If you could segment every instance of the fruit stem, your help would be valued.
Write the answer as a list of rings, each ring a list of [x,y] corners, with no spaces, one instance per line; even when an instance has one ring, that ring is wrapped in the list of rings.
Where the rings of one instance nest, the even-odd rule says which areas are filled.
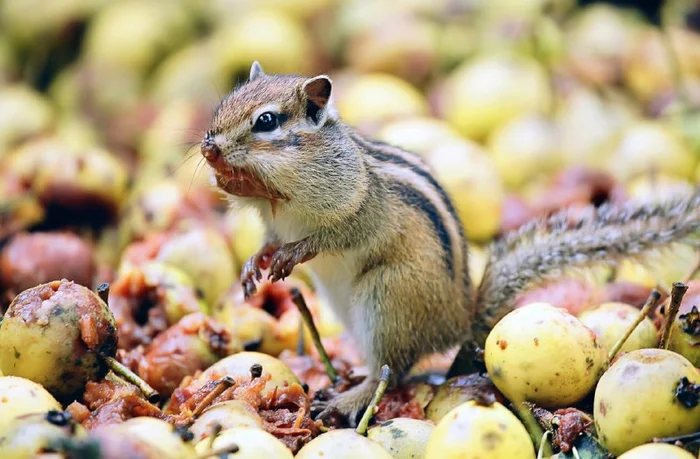
[[[304,321],[300,321],[299,326],[298,335],[297,352],[298,356],[302,356],[305,355],[305,342],[304,325]]]
[[[111,371],[123,379],[139,388],[149,402],[153,404],[157,403],[160,399],[160,394],[141,378],[125,366],[112,357],[111,356],[101,355],[104,360]]]
[[[677,442],[683,443],[683,444],[687,443],[691,443],[696,441],[700,441],[700,431],[680,436],[670,437],[654,438],[653,441],[655,443],[660,443],[677,444]]]
[[[625,333],[613,346],[608,353],[606,366],[609,366],[612,361],[621,348],[637,327],[657,304],[661,296],[659,290],[653,289],[641,310],[633,323],[628,328]]]
[[[675,282],[672,288],[670,302],[665,321],[659,345],[659,349],[667,349],[672,331],[672,327],[681,305],[682,300],[688,288],[687,285],[680,282]]]
[[[542,442],[543,436],[545,435],[536,418],[525,402],[513,402],[511,405],[516,412],[521,421],[528,432],[535,447],[538,447],[544,457],[550,458],[553,454],[551,446],[548,442]]]
[[[365,436],[370,420],[377,410],[377,406],[384,394],[387,388],[391,374],[391,370],[388,365],[383,365],[381,368],[381,374],[377,388],[369,405],[365,411],[355,431],[360,435]]]
[[[547,439],[548,437],[551,433],[552,432],[548,430],[546,431],[545,431],[540,441],[540,445],[538,450],[537,459],[543,459],[544,457],[544,451],[545,445],[548,445]],[[551,458],[551,455],[547,456]]]
[[[332,383],[335,384],[339,378],[338,374],[332,365],[330,359],[323,346],[318,330],[315,325],[310,311],[299,289],[294,287],[291,292],[293,302],[297,307],[302,317],[303,321],[310,330],[314,344],[325,367],[327,373]]]
[[[110,284],[108,283],[101,283],[97,288],[97,293],[100,298],[104,303],[108,305],[108,301],[110,289]]]
[[[207,407],[211,405],[213,401],[227,389],[235,384],[235,382],[230,376],[226,376],[218,381],[216,386],[205,396],[195,408],[192,412],[190,419],[193,420],[201,414]]]
[[[235,444],[230,444],[217,449],[210,449],[204,452],[197,455],[195,459],[201,459],[215,457],[227,457],[228,454],[233,454],[238,452],[240,448]]]

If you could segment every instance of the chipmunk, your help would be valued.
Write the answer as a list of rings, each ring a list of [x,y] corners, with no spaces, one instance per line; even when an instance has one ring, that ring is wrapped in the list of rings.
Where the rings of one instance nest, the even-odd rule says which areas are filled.
[[[296,265],[308,263],[320,295],[324,295],[357,343],[371,372],[363,382],[327,401],[314,401],[317,420],[339,410],[352,424],[371,399],[382,364],[392,368],[394,385],[420,357],[463,345],[456,362],[468,363],[471,350],[485,341],[487,330],[509,311],[516,294],[565,270],[641,255],[694,235],[700,228],[700,193],[665,204],[614,209],[605,207],[594,212],[590,218],[576,222],[560,216],[525,227],[498,242],[479,289],[470,282],[465,231],[450,199],[422,158],[401,149],[369,139],[340,120],[331,100],[332,82],[326,74],[311,78],[289,75],[267,75],[256,61],[251,67],[249,79],[221,101],[201,145],[201,153],[211,167],[217,186],[234,201],[258,210],[266,226],[265,244],[242,268],[241,281],[247,296],[253,295],[266,268],[272,282],[288,277]]]

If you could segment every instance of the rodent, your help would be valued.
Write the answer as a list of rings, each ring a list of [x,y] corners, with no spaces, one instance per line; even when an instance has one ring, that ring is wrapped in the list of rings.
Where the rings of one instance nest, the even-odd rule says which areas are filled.
[[[469,368],[474,347],[483,345],[489,328],[509,311],[516,294],[565,270],[637,256],[695,235],[700,229],[700,193],[671,202],[613,209],[605,206],[579,222],[569,220],[564,214],[531,224],[497,242],[479,288],[473,286],[469,276],[465,232],[450,199],[424,161],[412,153],[367,138],[340,120],[331,102],[332,80],[326,76],[267,75],[257,62],[252,64],[249,80],[232,91],[216,108],[212,122],[200,146],[219,187],[234,202],[257,209],[266,225],[266,244],[243,266],[241,279],[246,295],[254,294],[264,268],[273,282],[286,277],[299,263],[308,263],[320,294],[326,297],[359,346],[371,373],[361,384],[325,402],[314,402],[321,419],[336,409],[353,423],[374,392],[381,364],[392,368],[394,384],[422,356],[463,345],[452,369]]]

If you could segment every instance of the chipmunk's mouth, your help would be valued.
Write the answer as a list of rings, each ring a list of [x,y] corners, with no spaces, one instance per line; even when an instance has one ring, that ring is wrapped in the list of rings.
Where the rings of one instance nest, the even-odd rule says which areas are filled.
[[[286,196],[278,191],[267,186],[259,176],[249,169],[244,167],[237,167],[226,165],[218,165],[218,167],[211,165],[214,169],[217,184],[223,191],[236,196],[262,198],[272,200],[288,200]]]

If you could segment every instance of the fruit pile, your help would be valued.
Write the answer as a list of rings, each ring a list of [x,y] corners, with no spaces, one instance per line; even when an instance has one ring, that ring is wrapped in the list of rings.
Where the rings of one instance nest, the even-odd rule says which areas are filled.
[[[516,309],[494,326],[483,350],[483,372],[444,379],[454,353],[422,360],[398,387],[382,387],[357,430],[339,416],[326,425],[314,419],[311,402],[351,388],[366,376],[363,361],[301,264],[285,282],[262,283],[256,296],[246,301],[238,279],[242,264],[261,246],[264,231],[257,215],[231,208],[211,184],[198,147],[220,97],[247,77],[252,61],[259,61],[267,73],[328,74],[334,81],[334,102],[341,117],[367,134],[415,152],[428,161],[454,201],[469,240],[472,277],[478,283],[486,263],[489,243],[529,221],[567,207],[578,213],[607,202],[656,199],[693,191],[700,181],[700,36],[696,1],[666,1],[658,28],[633,11],[602,4],[581,8],[572,0],[456,0],[371,2],[362,0],[171,0],[166,3],[153,0],[1,0],[0,13],[0,458],[391,457],[588,458],[693,458],[700,447],[700,280],[697,244],[672,249],[645,265],[634,261],[552,281],[519,297]],[[331,376],[299,309],[307,305],[335,374]]]

